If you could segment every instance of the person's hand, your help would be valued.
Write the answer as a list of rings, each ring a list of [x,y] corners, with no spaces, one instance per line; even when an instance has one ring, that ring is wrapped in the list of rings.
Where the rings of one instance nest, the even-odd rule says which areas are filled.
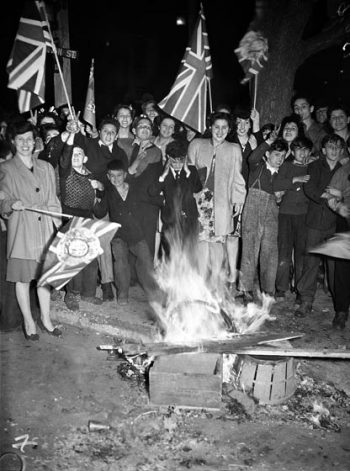
[[[285,191],[276,191],[275,194],[277,204],[281,203],[283,197],[285,193]]]
[[[281,126],[279,125],[280,126],[275,126],[274,130],[272,130],[270,134],[268,139],[265,141],[270,145],[277,139],[280,129]]]
[[[260,116],[258,111],[254,108],[251,111],[250,115],[250,119],[252,120],[253,127],[252,125],[252,132],[254,133],[259,131],[260,127]]]
[[[164,181],[168,174],[169,174],[170,166],[170,160],[168,159],[165,165],[164,171],[163,172],[160,178],[162,182],[163,181]]]
[[[75,134],[79,132],[80,130],[80,126],[78,120],[74,119],[68,119],[66,126],[66,131],[70,134]]]
[[[32,111],[31,114],[30,118],[28,118],[28,123],[29,121],[32,125],[37,126],[37,116],[38,112],[36,109],[33,113]]]
[[[293,177],[292,181],[293,185],[295,183],[305,183],[309,181],[310,177],[310,175],[301,175],[303,176],[299,176]]]
[[[347,219],[348,218],[350,217],[350,209],[346,204],[342,203],[341,203],[337,206],[336,210],[339,215]]]
[[[190,173],[190,171],[188,166],[187,157],[184,163],[184,166],[183,167],[186,174],[187,175],[191,174]]]
[[[234,217],[242,213],[243,207],[243,203],[235,203],[233,209],[234,209],[233,216]]]
[[[15,201],[12,205],[12,209],[15,211],[22,211],[26,208],[25,207],[22,201],[20,200]]]
[[[103,191],[104,189],[104,184],[97,180],[90,180],[91,186],[96,190]]]
[[[38,137],[35,138],[35,146],[34,151],[36,152],[40,152],[44,150],[44,144],[42,138],[38,136]]]

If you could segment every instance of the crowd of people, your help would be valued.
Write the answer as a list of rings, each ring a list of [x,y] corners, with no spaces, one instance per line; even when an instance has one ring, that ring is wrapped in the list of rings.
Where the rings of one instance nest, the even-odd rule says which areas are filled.
[[[288,291],[295,294],[295,317],[305,317],[311,310],[321,276],[334,302],[333,328],[345,329],[350,301],[350,261],[338,258],[324,258],[308,251],[338,232],[350,231],[350,149],[349,112],[342,104],[312,103],[308,97],[299,94],[293,98],[290,112],[277,127],[270,123],[260,123],[259,110],[218,105],[207,121],[207,128],[202,135],[160,110],[154,100],[145,100],[139,111],[127,104],[119,104],[94,128],[71,113],[68,106],[36,110],[28,118],[2,119],[0,141],[1,287],[1,326],[13,326],[15,317],[19,318],[27,340],[38,341],[37,325],[50,335],[59,336],[63,333],[51,323],[50,300],[58,294],[47,286],[36,286],[48,248],[58,230],[67,231],[71,222],[64,215],[118,222],[120,226],[111,242],[103,246],[103,254],[89,264],[67,283],[64,289],[64,301],[69,309],[78,312],[80,300],[96,305],[115,299],[122,306],[129,302],[129,287],[137,281],[151,300],[157,289],[153,276],[161,257],[171,257],[173,238],[185,248],[196,246],[198,270],[213,291],[224,285],[237,300],[245,304],[257,302],[262,293],[283,301]],[[37,293],[38,305],[33,307],[32,289]],[[96,295],[99,284],[102,290],[102,299]]]

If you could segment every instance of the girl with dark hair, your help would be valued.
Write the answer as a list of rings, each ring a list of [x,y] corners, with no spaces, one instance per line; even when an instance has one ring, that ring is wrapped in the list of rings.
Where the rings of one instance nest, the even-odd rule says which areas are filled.
[[[299,116],[295,114],[287,116],[282,119],[281,125],[279,131],[279,137],[283,138],[287,142],[288,146],[288,150],[286,155],[286,159],[291,161],[293,160],[293,156],[291,148],[291,144],[297,137],[301,138],[305,137],[304,134],[304,127],[301,121]]]
[[[225,256],[227,236],[233,231],[233,217],[241,213],[246,196],[245,182],[241,172],[242,160],[242,155],[239,145],[227,142],[226,138],[230,130],[230,121],[227,113],[216,113],[212,116],[210,125],[212,138],[199,138],[192,141],[188,148],[188,154],[189,164],[194,164],[203,180],[203,190],[198,194],[197,201],[200,227],[199,236],[199,250],[200,254],[199,261],[200,265],[199,269],[204,277],[208,279],[213,289],[217,289],[222,275]],[[238,240],[235,248],[231,247],[234,252],[232,256],[237,262],[238,246]]]

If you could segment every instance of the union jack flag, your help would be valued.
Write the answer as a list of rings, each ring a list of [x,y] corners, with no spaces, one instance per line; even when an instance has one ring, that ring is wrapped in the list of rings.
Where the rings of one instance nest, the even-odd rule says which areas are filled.
[[[83,118],[87,123],[91,125],[93,129],[96,129],[96,122],[95,103],[94,70],[94,59],[92,59],[91,64],[90,70],[88,87],[84,109]]]
[[[201,133],[203,133],[206,127],[207,103],[207,93],[210,92],[210,80],[212,77],[212,66],[205,18],[202,5],[201,6],[199,16],[191,39],[190,46],[186,48],[177,77],[169,93],[158,105],[161,108],[168,114]]]
[[[46,19],[44,3],[39,1],[30,1],[25,4],[23,15],[20,19],[19,26],[15,40],[7,66],[7,71],[9,75],[8,87],[17,90],[18,94],[18,103],[20,114],[32,109],[45,102],[45,63],[47,46],[52,46],[51,37],[49,33],[48,23]]]
[[[50,246],[44,262],[43,273],[38,282],[38,286],[50,285],[58,290],[66,284],[93,260],[104,252],[100,244],[102,239],[107,243],[111,241],[120,226],[120,224],[103,220],[95,220],[87,218],[77,217],[73,217],[69,223],[64,226],[57,234]]]

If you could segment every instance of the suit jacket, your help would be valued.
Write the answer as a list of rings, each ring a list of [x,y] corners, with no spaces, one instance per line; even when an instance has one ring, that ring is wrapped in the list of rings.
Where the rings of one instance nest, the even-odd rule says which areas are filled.
[[[14,158],[5,162],[0,165],[0,190],[5,192],[6,198],[0,201],[0,207],[2,215],[8,215],[8,232],[7,257],[12,258],[40,260],[54,232],[54,224],[59,227],[61,219],[29,211],[13,211],[11,207],[15,201],[20,200],[28,207],[57,212],[61,212],[61,206],[56,194],[55,172],[52,166],[44,161],[33,158],[33,173],[27,168],[19,157],[15,156]]]
[[[125,152],[117,145],[117,141],[114,141],[111,152],[108,147],[99,143],[99,138],[89,138],[80,134],[76,134],[74,140],[74,144],[81,145],[83,146],[88,159],[85,165],[87,169],[95,175],[95,178],[105,184],[108,182],[107,175],[107,164],[113,160],[118,160],[122,161],[126,172],[129,164],[128,158]]]
[[[216,154],[214,184],[214,201],[215,223],[215,235],[229,235],[233,230],[233,208],[236,203],[244,204],[246,193],[245,182],[241,172],[242,166],[242,153],[239,145],[225,141],[216,148]],[[209,174],[214,152],[214,147],[211,139],[207,139],[199,138],[192,141],[188,148],[188,154],[189,162],[194,165],[198,169],[206,168],[208,174]]]
[[[199,192],[202,188],[202,186],[197,169],[193,166],[189,166],[190,174],[187,176],[184,168],[180,171],[179,178],[175,177],[171,169],[163,182],[156,182],[148,188],[151,196],[160,195],[162,191],[165,199],[164,205],[161,210],[161,216],[164,230],[176,224],[176,222],[182,219],[185,224],[189,226],[196,225],[198,218],[198,211],[196,202],[193,194]]]

